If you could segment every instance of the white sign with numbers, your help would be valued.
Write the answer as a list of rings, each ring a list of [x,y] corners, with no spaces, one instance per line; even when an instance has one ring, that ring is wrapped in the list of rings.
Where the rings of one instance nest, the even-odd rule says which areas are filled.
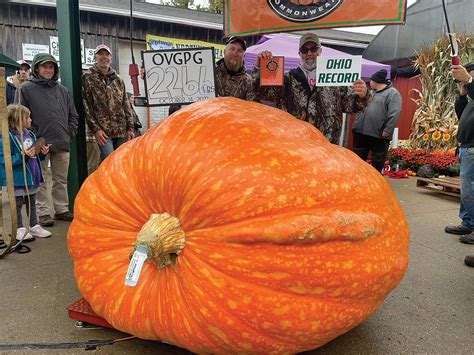
[[[214,52],[214,48],[189,48],[185,49],[158,50],[152,51],[142,51],[142,58],[145,70],[145,84],[147,100],[149,106],[156,106],[176,104],[185,104],[216,97],[215,69]]]

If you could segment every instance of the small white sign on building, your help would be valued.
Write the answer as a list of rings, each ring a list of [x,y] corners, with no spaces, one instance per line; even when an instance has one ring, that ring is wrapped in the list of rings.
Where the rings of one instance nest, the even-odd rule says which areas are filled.
[[[323,57],[319,56],[317,59],[316,86],[352,86],[355,81],[361,78],[361,72],[362,56]]]
[[[86,48],[85,51],[85,64],[88,65],[93,65],[95,61],[94,57],[94,53],[95,49],[93,48]]]
[[[59,46],[59,40],[57,36],[50,36],[50,53],[58,62],[60,61]],[[84,41],[85,40],[81,39],[81,63],[85,63],[84,46]]]
[[[59,54],[59,42],[58,37],[52,36],[50,36],[50,53],[58,62],[60,61]]]
[[[145,87],[147,100],[149,106],[158,106],[176,104],[185,104],[216,97],[215,68],[214,48],[187,48],[185,49],[157,50],[153,51],[142,51],[142,58],[146,74],[145,77]]]
[[[22,59],[29,61],[32,61],[35,55],[39,53],[49,53],[49,46],[47,45],[34,44],[22,43]]]

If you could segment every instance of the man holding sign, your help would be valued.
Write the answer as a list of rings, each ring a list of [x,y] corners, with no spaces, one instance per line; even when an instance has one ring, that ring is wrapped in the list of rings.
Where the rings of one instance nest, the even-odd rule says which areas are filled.
[[[284,82],[282,87],[259,88],[257,92],[257,99],[275,102],[278,108],[285,110],[300,119],[309,122],[321,131],[331,143],[338,143],[342,129],[342,112],[352,113],[360,111],[367,106],[370,96],[365,83],[360,79],[353,81],[352,91],[346,86],[321,86],[317,84],[316,61],[322,50],[318,36],[312,33],[307,33],[300,38],[299,53],[301,60],[300,67],[290,70],[284,77]],[[260,69],[260,59],[272,57],[272,52],[265,51],[258,55],[254,77],[258,80]]]

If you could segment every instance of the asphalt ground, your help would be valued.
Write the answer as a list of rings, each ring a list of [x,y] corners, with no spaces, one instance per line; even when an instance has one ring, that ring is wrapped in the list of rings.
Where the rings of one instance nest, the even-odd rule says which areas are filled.
[[[474,245],[461,244],[456,236],[445,234],[444,227],[448,224],[458,224],[459,199],[416,188],[416,178],[395,180],[388,179],[406,215],[411,232],[409,269],[398,288],[393,291],[375,314],[362,324],[319,349],[307,353],[336,354],[474,354],[474,269],[464,265],[463,259],[468,254],[474,254]],[[32,250],[29,254],[10,254],[0,261],[0,354],[14,353],[57,354],[83,354],[88,342],[93,353],[110,354],[178,354],[187,351],[162,343],[134,339],[112,342],[129,336],[117,331],[90,325],[83,328],[75,328],[75,320],[69,318],[66,308],[81,297],[73,277],[72,262],[67,252],[66,237],[69,223],[57,221],[54,227],[49,229],[54,233],[51,238],[37,240],[28,244]]]

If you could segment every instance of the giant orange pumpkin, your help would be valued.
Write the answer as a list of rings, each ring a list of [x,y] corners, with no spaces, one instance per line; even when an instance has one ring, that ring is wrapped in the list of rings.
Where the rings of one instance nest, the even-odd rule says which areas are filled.
[[[179,111],[143,136],[124,145],[106,160],[81,188],[75,203],[75,217],[68,234],[69,251],[74,261],[74,271],[80,291],[95,311],[118,329],[145,339],[161,339],[196,352],[296,352],[319,347],[362,322],[380,306],[386,296],[400,281],[407,267],[408,253],[408,227],[403,214],[387,182],[370,166],[349,151],[331,144],[312,126],[276,109],[231,98],[219,98],[194,104]],[[134,246],[146,242],[151,250],[137,285],[133,287],[123,285]]]

